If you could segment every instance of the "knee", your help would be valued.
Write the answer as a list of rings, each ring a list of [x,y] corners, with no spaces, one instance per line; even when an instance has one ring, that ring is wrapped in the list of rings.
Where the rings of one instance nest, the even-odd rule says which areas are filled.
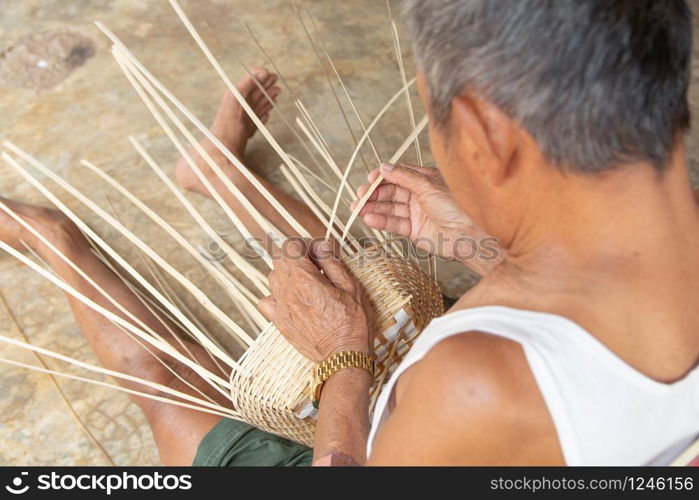
[[[83,251],[90,248],[90,244],[85,236],[75,223],[63,213],[57,210],[39,207],[36,217],[40,221],[41,232],[44,237],[63,252],[70,253],[74,251]]]

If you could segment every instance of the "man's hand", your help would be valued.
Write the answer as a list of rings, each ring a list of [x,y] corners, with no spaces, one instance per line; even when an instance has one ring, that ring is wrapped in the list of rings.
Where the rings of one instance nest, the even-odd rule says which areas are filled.
[[[479,240],[487,236],[454,201],[437,169],[405,165],[382,164],[380,169],[369,173],[370,184],[381,174],[385,179],[374,192],[360,214],[367,225],[375,229],[392,232],[412,240],[420,250],[433,253],[445,259],[459,261],[483,275],[501,260],[497,258],[489,263],[477,258],[480,251],[478,244]],[[367,191],[368,186],[363,186],[357,191],[360,197]]]
[[[359,351],[373,354],[372,316],[368,300],[361,286],[342,262],[334,257],[331,244],[324,241],[311,243],[293,239],[286,242],[279,258],[275,259],[275,267],[269,278],[272,296],[261,300],[258,307],[264,316],[275,324],[288,341],[303,355],[312,361],[319,362],[338,352],[347,351]]]

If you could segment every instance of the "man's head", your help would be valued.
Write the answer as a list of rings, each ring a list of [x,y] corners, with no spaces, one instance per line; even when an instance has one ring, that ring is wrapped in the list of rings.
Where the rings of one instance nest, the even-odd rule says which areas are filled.
[[[670,160],[680,137],[690,127],[687,93],[690,76],[692,45],[692,24],[690,8],[685,0],[407,0],[410,28],[422,84],[422,93],[431,111],[433,151],[441,167],[452,181],[457,167],[476,158],[484,159],[491,153],[504,162],[515,152],[518,132],[531,139],[545,161],[563,173],[597,173],[627,164],[650,164],[661,172]],[[451,151],[453,145],[467,141],[466,149]]]

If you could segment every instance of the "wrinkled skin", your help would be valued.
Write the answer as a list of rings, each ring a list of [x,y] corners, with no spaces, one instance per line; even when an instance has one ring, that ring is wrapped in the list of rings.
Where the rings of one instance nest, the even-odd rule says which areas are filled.
[[[419,249],[448,260],[460,261],[470,255],[475,238],[486,236],[456,202],[450,193],[441,174],[438,169],[402,164],[394,165],[383,163],[381,168],[370,173],[368,179],[369,184],[373,183],[378,176],[382,175],[384,180],[374,192],[360,213],[365,223],[372,228],[397,234],[413,241]],[[463,262],[468,266],[484,274],[482,266],[494,267],[499,260],[490,264],[483,262]],[[366,184],[358,189],[358,196],[363,196],[369,188]],[[463,238],[469,236],[469,241]]]
[[[333,253],[331,245],[325,241],[309,243],[297,240],[288,240],[283,249],[275,258],[274,270],[269,277],[272,296],[261,300],[259,306],[266,318],[273,322],[289,342],[305,357],[315,362],[319,362],[339,352],[348,351],[359,351],[373,354],[373,337],[371,311],[366,295],[362,287],[345,266]]]

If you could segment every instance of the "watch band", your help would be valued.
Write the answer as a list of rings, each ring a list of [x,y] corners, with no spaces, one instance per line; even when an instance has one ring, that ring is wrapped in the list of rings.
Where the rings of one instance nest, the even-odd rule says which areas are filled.
[[[311,399],[314,407],[319,409],[320,398],[324,384],[331,376],[343,369],[352,367],[365,369],[374,377],[375,363],[371,356],[366,353],[358,351],[344,351],[333,355],[325,360],[319,363],[314,367],[310,386],[311,392]]]

